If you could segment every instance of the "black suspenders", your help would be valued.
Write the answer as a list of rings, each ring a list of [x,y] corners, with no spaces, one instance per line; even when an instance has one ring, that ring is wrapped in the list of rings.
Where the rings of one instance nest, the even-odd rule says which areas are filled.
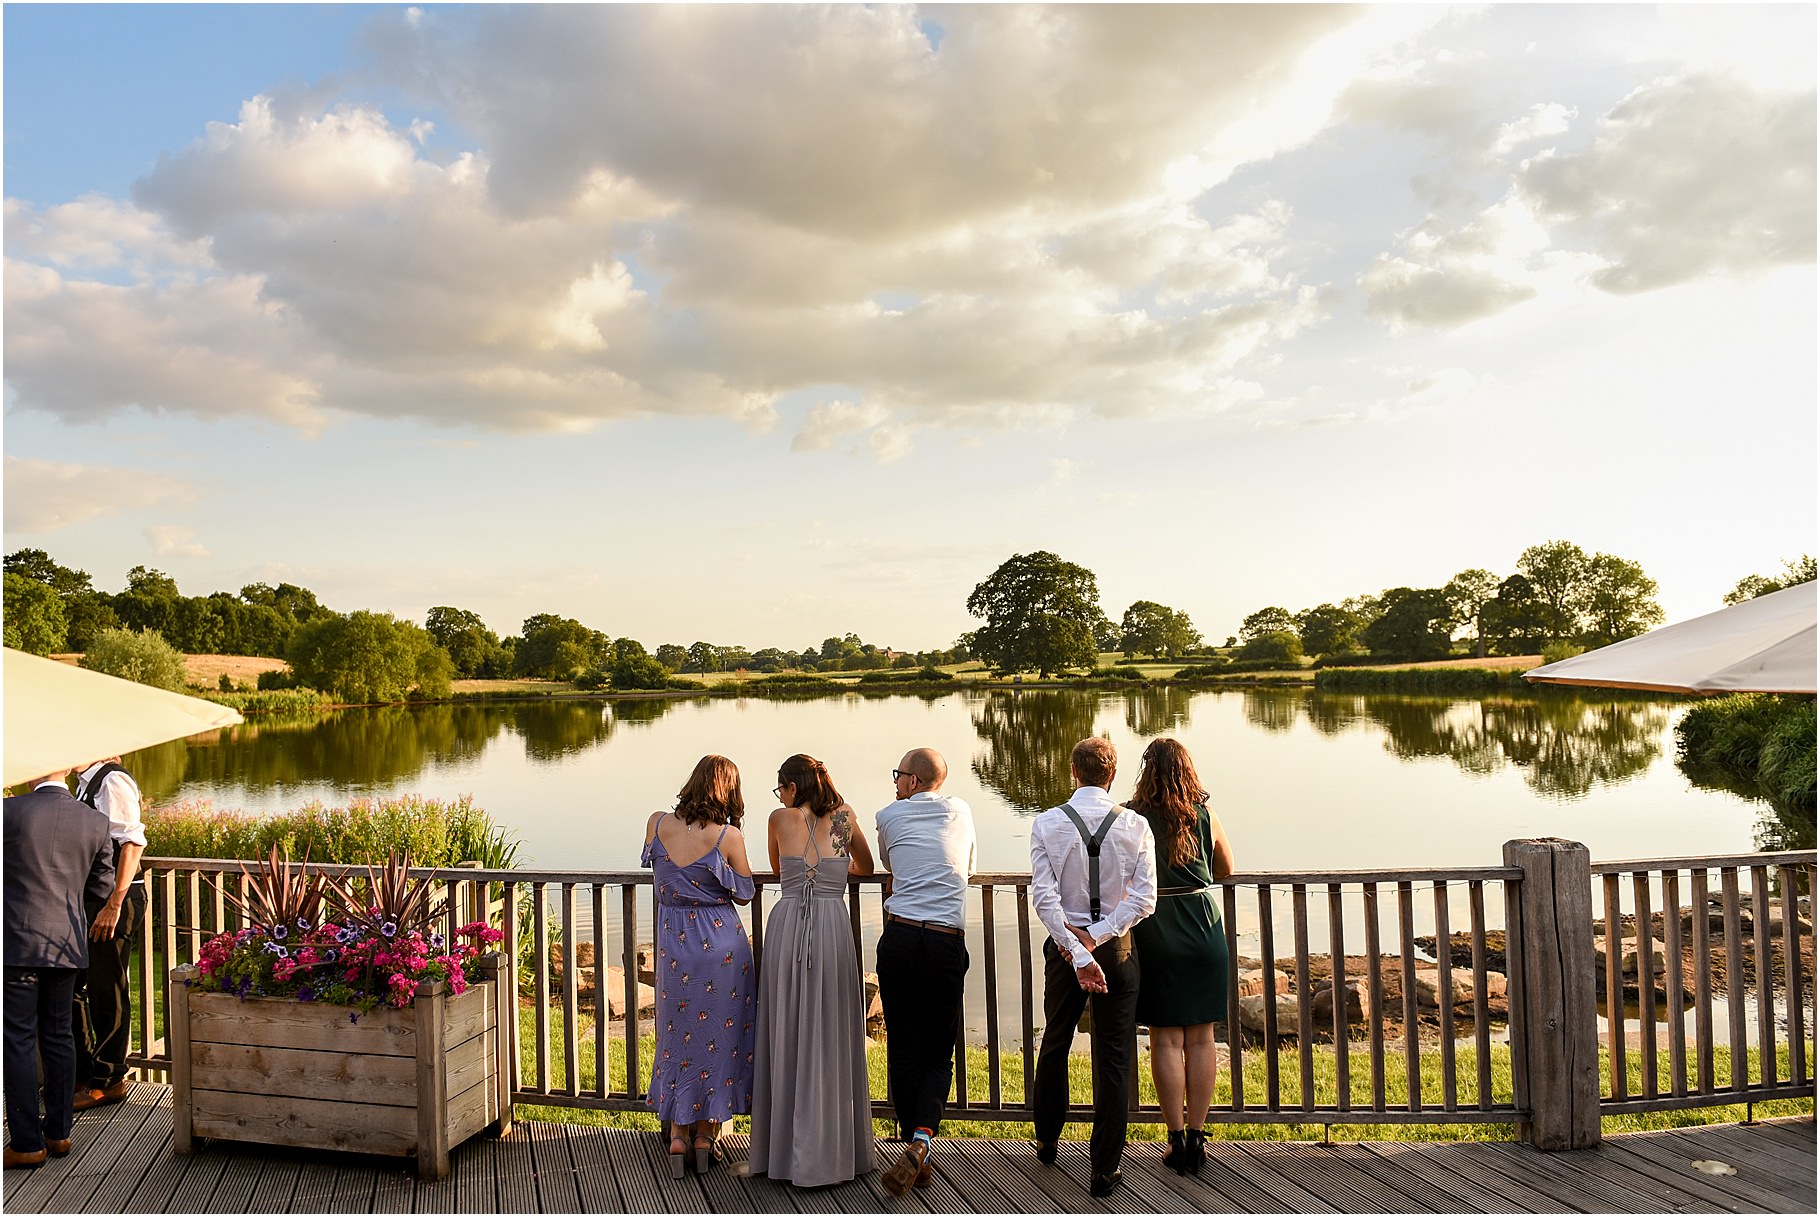
[[[1081,816],[1067,803],[1063,803],[1060,808],[1074,824],[1085,844],[1088,857],[1088,880],[1090,891],[1090,914],[1095,923],[1101,919],[1100,878],[1099,860],[1101,847],[1119,810],[1119,805],[1115,804],[1102,820],[1097,830],[1090,834]]]

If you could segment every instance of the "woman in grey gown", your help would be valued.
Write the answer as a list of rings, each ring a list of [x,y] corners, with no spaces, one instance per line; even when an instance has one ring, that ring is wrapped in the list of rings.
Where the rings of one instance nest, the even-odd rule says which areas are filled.
[[[777,795],[782,805],[771,814],[768,827],[769,862],[780,878],[778,900],[766,922],[759,988],[759,1017],[750,1144],[750,1171],[806,1188],[844,1182],[875,1167],[865,1042],[863,987],[846,900],[849,876],[873,873],[870,847],[849,806],[840,797],[821,762],[798,753],[779,766]]]

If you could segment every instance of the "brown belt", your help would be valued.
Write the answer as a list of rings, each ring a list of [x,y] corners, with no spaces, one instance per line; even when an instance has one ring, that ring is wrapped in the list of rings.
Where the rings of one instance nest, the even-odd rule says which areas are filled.
[[[893,922],[925,930],[956,936],[962,935],[963,931],[958,928],[934,922],[914,920],[886,912],[885,919],[889,922]]]

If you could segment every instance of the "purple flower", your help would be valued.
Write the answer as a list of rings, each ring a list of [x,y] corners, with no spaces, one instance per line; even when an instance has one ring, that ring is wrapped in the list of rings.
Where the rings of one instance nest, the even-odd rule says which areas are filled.
[[[310,988],[306,987],[299,989],[296,995],[297,1000],[301,1002],[307,1002],[315,1000],[315,994]]]
[[[380,931],[383,936],[387,938],[395,937],[398,931],[398,927],[396,923],[392,921],[385,921],[380,926]]]
[[[288,928],[282,921],[274,924],[270,927],[270,936],[275,940],[282,940],[288,933]]]

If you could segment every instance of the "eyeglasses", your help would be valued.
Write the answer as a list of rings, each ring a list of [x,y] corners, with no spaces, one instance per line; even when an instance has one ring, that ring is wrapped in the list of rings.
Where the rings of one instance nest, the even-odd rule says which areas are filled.
[[[781,801],[781,792],[784,787],[781,785],[773,788],[773,796]]]
[[[894,768],[891,772],[894,782],[907,778],[914,780],[920,780],[915,773]]]

